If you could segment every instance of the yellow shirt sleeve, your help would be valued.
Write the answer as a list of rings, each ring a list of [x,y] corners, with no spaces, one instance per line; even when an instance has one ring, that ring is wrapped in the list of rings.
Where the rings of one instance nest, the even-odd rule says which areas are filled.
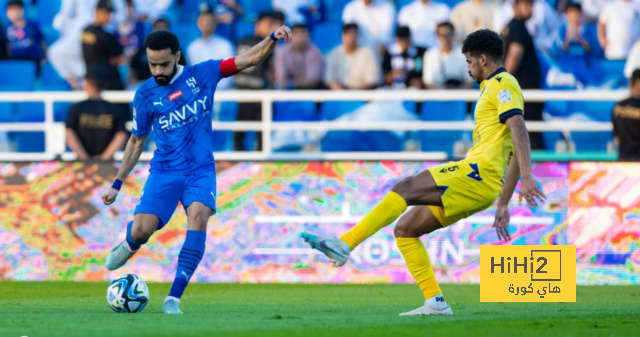
[[[503,123],[510,117],[516,115],[524,115],[524,102],[522,93],[520,88],[516,81],[511,79],[504,77],[499,84],[497,92],[494,98],[497,109],[500,122]]]

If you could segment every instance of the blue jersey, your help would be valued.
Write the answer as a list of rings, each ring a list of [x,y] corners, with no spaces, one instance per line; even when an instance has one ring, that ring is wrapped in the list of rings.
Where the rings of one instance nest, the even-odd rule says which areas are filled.
[[[224,77],[220,60],[212,60],[192,66],[181,67],[168,86],[159,86],[153,77],[146,81],[137,91],[134,98],[133,121],[132,133],[138,137],[148,134],[153,126],[157,149],[151,162],[151,173],[155,172],[164,174],[185,175],[208,171],[214,171],[214,160],[212,152],[212,137],[211,116],[214,96],[217,84]],[[234,74],[227,71],[227,75]]]
[[[43,36],[37,24],[30,21],[26,21],[26,25],[22,27],[14,26],[16,25],[9,25],[6,29],[6,35],[11,51],[12,58],[17,59],[27,59],[40,60],[45,58],[41,43],[43,39]]]

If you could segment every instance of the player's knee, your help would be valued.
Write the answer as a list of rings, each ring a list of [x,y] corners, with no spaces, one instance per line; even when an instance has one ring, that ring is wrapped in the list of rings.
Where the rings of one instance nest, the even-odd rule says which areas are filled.
[[[398,194],[406,200],[408,201],[408,197],[411,186],[413,182],[414,177],[406,177],[396,183],[392,189],[392,191]]]
[[[152,236],[156,229],[151,226],[138,225],[134,224],[134,225],[131,229],[131,237],[136,241],[142,241],[147,239]]]
[[[189,229],[194,230],[198,230],[205,231],[209,217],[207,213],[203,211],[204,212],[197,212],[191,216],[188,220],[189,224]]]
[[[401,223],[399,222],[394,229],[394,234],[396,238],[409,238],[418,237],[421,236],[417,233],[415,228],[412,228],[411,224],[407,224]]]

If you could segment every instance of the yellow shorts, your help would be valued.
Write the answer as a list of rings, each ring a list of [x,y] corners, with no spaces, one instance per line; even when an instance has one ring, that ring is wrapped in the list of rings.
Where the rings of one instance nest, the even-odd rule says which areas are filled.
[[[501,183],[495,182],[495,175],[490,175],[494,179],[489,179],[488,175],[483,178],[483,165],[481,161],[473,162],[465,159],[457,162],[452,162],[435,166],[429,169],[438,187],[442,189],[442,194],[441,199],[444,207],[434,206],[428,206],[444,228],[462,219],[466,218],[491,206],[499,196],[501,192]]]

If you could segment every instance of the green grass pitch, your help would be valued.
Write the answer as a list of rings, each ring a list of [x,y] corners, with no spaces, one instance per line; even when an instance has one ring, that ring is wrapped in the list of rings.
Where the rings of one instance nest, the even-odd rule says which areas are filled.
[[[480,303],[478,285],[442,285],[445,296],[455,315],[448,317],[397,317],[398,313],[414,309],[422,304],[421,294],[416,285],[299,285],[277,284],[256,285],[234,284],[191,284],[182,300],[181,308],[186,314],[177,316],[164,315],[161,311],[162,302],[170,288],[169,284],[149,284],[151,296],[150,305],[140,314],[115,314],[106,303],[107,283],[41,282],[0,282],[0,337],[28,337],[151,336],[374,336],[444,336],[448,337],[511,336],[640,336],[640,286],[578,286],[576,303]]]

